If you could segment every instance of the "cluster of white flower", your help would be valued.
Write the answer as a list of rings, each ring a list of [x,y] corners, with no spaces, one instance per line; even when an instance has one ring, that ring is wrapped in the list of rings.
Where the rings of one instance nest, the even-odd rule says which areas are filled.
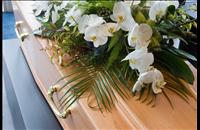
[[[144,23],[140,24],[136,23],[131,13],[131,7],[130,9],[131,4],[135,5],[141,3],[138,1],[133,3],[129,1],[121,2],[115,2],[113,9],[113,13],[110,17],[113,23],[107,23],[103,18],[95,14],[89,14],[91,15],[84,14],[84,10],[75,5],[66,13],[65,18],[63,25],[64,27],[67,23],[71,26],[78,26],[79,32],[80,33],[84,34],[84,39],[87,41],[93,42],[94,47],[98,47],[107,43],[108,37],[112,37],[113,33],[121,29],[128,32],[128,45],[135,48],[135,50],[127,55],[122,61],[129,60],[130,67],[139,71],[139,77],[133,88],[132,92],[138,91],[146,84],[152,84],[152,89],[155,94],[162,92],[162,89],[166,83],[163,76],[161,72],[152,66],[150,66],[154,63],[154,58],[153,54],[148,52],[148,46],[151,41],[151,38],[153,33],[152,29],[149,25]],[[166,13],[167,8],[169,5],[173,5],[177,8],[180,3],[177,1],[149,1],[145,4],[150,7],[149,14],[149,18],[157,23],[157,20],[163,17]],[[52,22],[55,23],[59,19],[58,10],[59,10],[67,6],[71,2],[67,1],[63,1],[63,2],[59,7],[55,5],[54,6],[54,11],[52,11]],[[40,14],[42,10],[46,10],[45,16],[47,21],[49,18],[50,9],[53,7],[53,5],[46,6],[47,4],[46,2],[35,12],[36,16]]]
[[[139,25],[136,23],[133,28],[129,31],[128,39],[128,43],[130,46],[135,48],[135,50],[127,55],[122,61],[127,60],[129,60],[130,67],[139,71],[139,77],[137,81],[134,85],[132,91],[132,92],[139,91],[140,91],[142,87],[146,84],[152,84],[152,89],[155,94],[161,93],[163,88],[166,83],[162,74],[159,70],[150,65],[152,65],[154,61],[154,57],[153,54],[148,52],[148,48],[147,48],[151,40],[150,40],[152,36],[153,32],[151,28],[148,24],[143,24],[143,23]],[[148,6],[150,6],[149,14],[149,18],[154,21],[156,21],[164,16],[169,5],[173,5],[177,8],[179,3],[177,2],[179,1],[150,1],[152,2],[147,2]],[[123,4],[122,1],[121,4]]]

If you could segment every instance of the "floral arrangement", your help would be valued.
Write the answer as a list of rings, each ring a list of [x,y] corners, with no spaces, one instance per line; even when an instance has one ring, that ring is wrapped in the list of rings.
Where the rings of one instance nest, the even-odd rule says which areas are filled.
[[[190,91],[184,86],[180,79],[190,84],[193,84],[194,78],[193,73],[185,62],[188,59],[197,60],[195,57],[188,53],[175,47],[177,43],[190,45],[196,43],[196,35],[190,31],[192,27],[197,28],[196,20],[187,14],[183,8],[183,5],[177,1],[148,1],[144,0],[138,1],[130,1],[110,0],[106,1],[98,0],[94,1],[90,0],[82,1],[61,1],[54,0],[48,1],[37,2],[33,5],[36,18],[41,22],[42,26],[36,34],[55,41],[55,44],[49,44],[50,48],[53,52],[52,58],[56,58],[61,66],[65,68],[73,68],[70,72],[56,82],[55,85],[67,78],[61,90],[64,94],[60,99],[60,108],[68,108],[77,100],[85,95],[88,99],[88,105],[92,108],[98,108],[102,111],[104,109],[109,111],[116,100],[116,94],[120,95],[125,100],[132,95],[137,97],[141,102],[145,102],[149,105],[155,106],[156,95],[163,94],[173,108],[173,105],[166,91],[172,91],[188,103],[188,97],[192,95]],[[94,101],[96,101],[94,106]]]

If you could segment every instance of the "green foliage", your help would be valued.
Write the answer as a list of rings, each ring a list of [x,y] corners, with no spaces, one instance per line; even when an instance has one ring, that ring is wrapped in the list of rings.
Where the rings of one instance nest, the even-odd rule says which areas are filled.
[[[55,25],[58,29],[62,28],[62,26],[65,20],[65,17],[63,13],[58,15],[60,15],[60,18],[56,21]]]
[[[120,39],[122,35],[122,31],[121,30],[116,32],[113,34],[113,36],[108,44],[109,44],[108,51],[110,51],[115,45],[119,40]]]
[[[43,25],[45,29],[55,31],[57,30],[57,27],[53,24],[49,22],[43,22],[42,25]]]
[[[110,111],[110,110],[114,104],[114,101],[116,101],[116,93],[118,93],[123,99],[127,99],[128,98],[128,94],[127,93],[126,88],[122,87],[124,83],[123,83],[125,80],[122,81],[123,77],[118,77],[119,72],[113,69],[106,69],[103,65],[96,67],[95,67],[91,64],[92,65],[88,64],[87,60],[88,58],[84,56],[85,57],[77,57],[71,60],[66,67],[68,68],[73,67],[72,71],[71,71],[66,75],[60,79],[54,84],[56,84],[65,79],[67,79],[63,85],[61,90],[63,94],[59,101],[60,103],[60,108],[69,108],[73,103],[84,95],[91,93],[95,97],[98,108],[103,112],[102,110],[104,109],[108,111]],[[91,95],[87,97],[90,99]]]
[[[188,34],[183,31],[178,27],[174,24],[173,25],[172,21],[166,20],[162,21],[161,23],[154,26],[153,27],[154,29],[158,31],[163,35],[167,35],[169,37],[178,38],[185,43],[188,44],[188,42],[192,42],[187,40],[189,38],[185,36],[187,35],[185,34]]]
[[[189,31],[191,30],[193,26],[196,27],[196,19],[193,18],[186,13],[185,9],[181,6],[177,9],[175,11],[175,7],[171,5],[172,6],[169,6],[167,10],[167,14],[162,21],[155,25],[156,26],[151,26],[154,28],[159,31],[162,35],[172,36],[173,37],[178,38],[183,41],[183,42],[187,44],[192,43],[196,43],[196,35]]]
[[[196,57],[195,57],[192,55],[182,50],[176,48],[172,46],[173,47],[165,47],[165,49],[174,54],[177,56],[181,57],[179,58],[190,59],[196,61],[197,61]]]
[[[107,0],[109,1],[101,0],[95,1],[91,0],[87,0],[88,4],[80,5],[79,6],[80,8],[85,9],[85,14],[98,14],[99,9],[103,8],[107,8],[108,10],[112,11],[115,1],[113,0]]]
[[[121,31],[119,31],[115,33],[111,40],[110,40],[108,49],[109,55],[107,63],[107,67],[108,69],[111,65],[112,66],[113,63],[118,60],[119,63],[125,51],[125,49],[128,49],[126,45],[127,44],[126,41],[126,37],[125,37],[123,32]]]
[[[184,60],[169,52],[164,50],[160,51],[156,51],[154,52],[155,62],[159,63],[157,64],[162,64],[164,68],[165,66],[172,74],[178,78],[180,78],[191,84],[193,84],[194,78],[194,76],[191,70],[185,62]]]
[[[156,30],[154,28],[153,33],[153,34],[151,38],[151,41],[148,47],[149,49],[157,47],[160,47],[160,43],[162,39],[162,37],[160,33]]]
[[[119,53],[120,55],[122,48],[123,50],[124,45],[122,43],[118,42],[117,42],[113,48],[110,54],[107,65],[107,68],[109,68],[115,61],[116,60],[119,58]]]
[[[167,12],[169,14],[174,15],[175,13],[176,8],[175,7],[174,5],[170,5],[169,7],[168,5]]]

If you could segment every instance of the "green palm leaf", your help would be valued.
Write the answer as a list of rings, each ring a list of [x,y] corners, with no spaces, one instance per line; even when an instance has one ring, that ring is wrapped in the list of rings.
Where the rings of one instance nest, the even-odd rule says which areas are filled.
[[[79,99],[85,94],[93,93],[91,94],[95,96],[97,107],[102,111],[104,108],[106,111],[110,111],[116,100],[116,93],[122,97],[123,99],[127,99],[129,97],[127,92],[128,84],[120,72],[116,69],[106,69],[106,67],[102,65],[97,67],[87,63],[87,58],[83,58],[78,57],[80,58],[75,58],[71,61],[65,66],[66,68],[71,67],[73,68],[68,74],[64,76],[55,83],[57,84],[61,81],[66,80],[62,86],[60,90],[61,94],[62,94],[59,100],[60,104],[60,109],[66,108],[70,107],[73,103]]]

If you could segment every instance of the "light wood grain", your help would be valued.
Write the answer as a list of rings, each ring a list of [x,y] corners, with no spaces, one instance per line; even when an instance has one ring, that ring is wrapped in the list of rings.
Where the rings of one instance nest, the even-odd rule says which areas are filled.
[[[155,108],[152,108],[135,100],[135,98],[132,98],[127,101],[122,100],[119,95],[118,97],[117,95],[118,103],[115,104],[116,106],[111,113],[106,112],[102,114],[101,112],[92,110],[88,107],[87,102],[85,98],[81,99],[77,102],[70,108],[72,113],[67,119],[63,119],[59,118],[58,119],[64,129],[196,129],[196,101],[190,98],[190,106],[186,103],[176,95],[170,92],[168,92],[172,101],[174,105],[174,110],[172,110],[166,99],[162,95],[158,95],[156,104],[157,104]],[[48,102],[47,93],[48,87],[58,79],[65,73],[69,72],[71,70],[63,70],[54,60],[54,64],[51,63],[49,58],[52,54],[48,51],[42,51],[39,49],[45,48],[47,44],[47,39],[36,38],[35,36],[28,36],[25,40],[21,45],[22,48],[27,60],[35,79],[38,85]],[[31,6],[33,3],[33,1],[18,1],[14,2],[17,6],[19,12],[14,15],[20,14],[21,16],[16,20],[24,20],[25,22],[23,27],[26,31],[30,32],[38,28],[40,25],[32,13]],[[191,67],[194,73],[195,77],[195,81],[193,86],[188,85],[189,88],[195,88],[191,90],[196,97],[196,88],[197,84],[196,80],[197,74],[195,67]]]

